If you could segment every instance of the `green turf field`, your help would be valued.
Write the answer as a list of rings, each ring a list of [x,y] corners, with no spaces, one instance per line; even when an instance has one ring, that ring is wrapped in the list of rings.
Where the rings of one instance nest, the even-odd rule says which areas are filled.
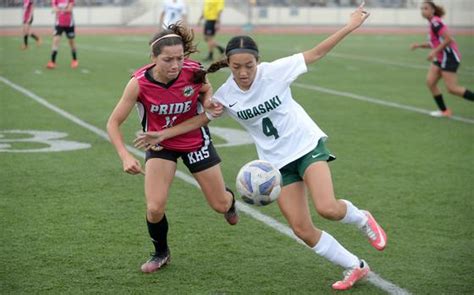
[[[80,65],[76,70],[69,69],[70,55],[64,39],[59,52],[57,70],[49,71],[44,68],[49,58],[50,39],[42,47],[20,52],[21,39],[17,37],[0,37],[0,224],[0,289],[2,294],[62,293],[115,294],[311,294],[332,293],[330,285],[341,277],[341,270],[327,262],[293,240],[245,214],[237,226],[230,228],[221,216],[211,210],[198,189],[178,177],[173,184],[167,210],[170,226],[169,239],[173,260],[170,266],[155,274],[144,275],[138,270],[152,249],[146,229],[142,176],[131,176],[121,172],[121,164],[111,144],[101,137],[107,119],[129,78],[131,71],[148,62],[147,35],[95,36],[78,35],[77,40]],[[314,213],[314,223],[330,233],[355,254],[367,260],[373,270],[384,279],[413,294],[474,294],[473,210],[474,172],[474,104],[448,94],[444,97],[458,120],[432,118],[422,112],[432,110],[435,106],[424,84],[428,63],[425,59],[428,51],[409,52],[409,43],[425,40],[425,36],[376,35],[353,35],[338,46],[329,57],[310,67],[310,72],[300,77],[293,87],[293,95],[329,136],[328,146],[338,158],[331,166],[337,195],[351,200],[361,208],[370,209],[387,231],[389,245],[383,253],[375,252],[354,227],[324,220]],[[325,36],[257,35],[263,59],[267,61],[306,49],[322,40]],[[218,148],[226,181],[233,187],[235,175],[243,164],[257,157],[253,145]],[[67,151],[33,152],[49,145],[28,139],[32,136],[10,130],[54,131],[68,134],[61,139],[91,147]],[[474,90],[474,39],[470,36],[456,36],[464,59],[459,74],[460,83]],[[33,98],[42,99],[98,129],[90,130],[38,103]],[[134,111],[123,129],[127,141],[130,145],[140,124]],[[383,294],[387,293],[369,282],[361,282],[349,294]],[[285,224],[276,204],[257,210]],[[211,126],[240,129],[236,123],[227,118],[212,122]],[[227,71],[210,75],[215,89],[227,78]],[[353,99],[353,95],[397,104],[393,107]],[[205,57],[204,42],[198,37],[203,52],[194,56],[198,60]],[[15,91],[15,84],[31,92]],[[215,143],[225,143],[224,139],[215,136]],[[218,37],[224,44],[229,35]]]

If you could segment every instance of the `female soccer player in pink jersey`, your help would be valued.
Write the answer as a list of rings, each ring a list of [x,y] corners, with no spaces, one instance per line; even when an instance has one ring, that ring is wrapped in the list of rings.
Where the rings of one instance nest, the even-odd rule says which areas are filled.
[[[34,39],[35,39],[37,45],[41,45],[41,41],[40,37],[33,33],[31,32],[30,34],[30,29],[33,21],[34,1],[35,0],[24,0],[23,3],[23,21],[22,19],[23,25],[23,42],[22,49],[24,50],[28,48],[28,37],[30,36]]]
[[[459,85],[457,79],[457,70],[461,61],[461,56],[456,42],[450,34],[447,27],[443,22],[441,18],[445,13],[444,9],[431,1],[425,1],[421,7],[421,15],[429,21],[429,43],[423,43],[421,44],[415,43],[411,45],[411,49],[424,48],[431,49],[427,59],[433,62],[428,72],[426,83],[434,98],[439,110],[429,113],[435,117],[448,117],[452,115],[452,111],[446,107],[442,94],[437,85],[441,77],[450,93],[470,101],[474,101],[474,93],[465,87]]]
[[[55,26],[53,39],[52,46],[51,58],[47,65],[47,69],[54,69],[56,66],[56,59],[58,51],[59,45],[60,40],[63,33],[65,33],[68,39],[71,50],[72,58],[71,64],[71,68],[77,68],[79,64],[77,58],[77,52],[74,37],[75,39],[75,25],[74,21],[73,12],[74,0],[52,0],[53,11],[55,14]]]
[[[127,151],[119,126],[125,121],[133,107],[137,105],[144,131],[159,131],[198,115],[202,106],[210,104],[212,93],[211,85],[205,80],[205,73],[199,63],[187,58],[191,53],[196,52],[196,46],[192,43],[194,35],[189,29],[178,23],[170,25],[167,29],[155,35],[150,42],[151,58],[153,63],[142,67],[133,74],[125,89],[123,94],[107,123],[108,134],[122,161],[124,171],[131,174],[142,173],[141,163]],[[170,256],[167,240],[168,224],[165,213],[165,209],[168,198],[168,192],[177,168],[177,159],[181,158],[200,186],[210,206],[217,212],[222,213],[229,224],[233,225],[239,222],[233,192],[226,188],[220,168],[220,159],[212,143],[208,128],[202,127],[171,139],[161,142],[159,146],[148,146],[146,151],[145,178],[145,192],[147,204],[147,223],[150,236],[155,247],[155,251],[147,262],[142,265],[141,270],[146,273],[154,272],[169,262]]]

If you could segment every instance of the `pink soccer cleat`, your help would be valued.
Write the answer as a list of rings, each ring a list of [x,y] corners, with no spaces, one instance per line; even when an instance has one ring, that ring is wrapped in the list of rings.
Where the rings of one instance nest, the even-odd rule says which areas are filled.
[[[385,246],[386,248],[387,239],[386,235],[383,229],[376,221],[369,211],[361,210],[367,217],[368,219],[367,223],[361,228],[361,230],[368,238],[371,245],[376,249],[380,251],[384,250]]]
[[[363,260],[361,260],[360,265],[348,270],[344,271],[344,278],[340,281],[338,281],[332,285],[332,288],[336,290],[347,290],[351,288],[355,283],[364,278],[365,278],[370,271],[370,268],[367,263]]]
[[[75,69],[76,68],[80,65],[79,64],[77,60],[72,60],[71,63],[71,68]]]
[[[150,259],[141,266],[141,271],[144,273],[152,273],[160,269],[170,263],[170,254],[169,250],[164,254],[162,254],[152,253]]]
[[[56,64],[54,62],[50,61],[49,61],[46,66],[46,68],[50,69],[54,69],[56,68]]]

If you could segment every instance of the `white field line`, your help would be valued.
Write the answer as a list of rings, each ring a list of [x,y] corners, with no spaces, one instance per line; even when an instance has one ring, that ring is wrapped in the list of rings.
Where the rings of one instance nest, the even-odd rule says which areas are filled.
[[[65,118],[94,133],[105,140],[110,141],[108,135],[105,131],[94,126],[52,104],[43,98],[1,76],[0,77],[0,81],[28,97]],[[239,210],[279,232],[282,234],[287,236],[299,243],[306,246],[300,239],[295,236],[291,229],[287,226],[270,217],[263,214],[259,211],[237,200],[236,202],[238,210]],[[371,283],[375,286],[385,291],[390,294],[399,294],[401,295],[410,294],[408,291],[382,278],[373,272],[371,272],[367,279]],[[178,170],[176,172],[176,176],[199,189],[199,186],[197,182],[194,178],[183,172]],[[139,157],[144,158],[144,153],[136,148],[126,145],[127,148],[130,152]]]
[[[329,53],[328,56],[343,58],[360,61],[393,66],[427,71],[429,69],[430,63],[424,65],[420,64],[414,64],[406,62],[363,56],[351,54],[339,53]],[[113,52],[127,54],[139,55],[148,56],[149,52],[144,48],[143,54],[139,51],[134,50],[120,49],[116,48],[92,46],[88,45],[80,44],[77,49],[83,49],[95,51],[106,52]],[[261,46],[258,48],[272,51],[285,52],[289,54],[296,53],[302,51],[300,48],[296,47],[292,50],[280,48]],[[465,66],[461,66],[458,72],[464,72],[468,74],[474,73],[474,67]],[[146,40],[142,40],[143,44],[146,44]],[[467,51],[464,55],[469,55]],[[47,45],[48,41],[45,42]]]
[[[402,104],[387,101],[380,99],[356,94],[349,92],[345,92],[317,86],[294,82],[292,85],[302,88],[315,91],[329,94],[348,98],[380,105],[388,107],[396,108],[404,110],[418,113],[428,115],[430,114],[430,111],[424,109]],[[471,119],[458,116],[453,116],[449,119],[471,124],[474,124],[474,119]]]
[[[300,83],[294,83],[291,85],[306,89],[330,94],[343,97],[355,99],[366,102],[401,109],[408,111],[416,112],[421,114],[428,115],[431,111],[403,104],[392,102],[377,98],[373,98],[348,92],[339,91],[327,88],[311,85]],[[141,54],[136,51],[103,47],[81,46],[85,49],[106,52],[115,52],[127,54]],[[374,60],[379,63],[399,66],[410,67],[416,69],[428,69],[424,66],[405,64],[378,59]],[[466,123],[474,124],[474,119],[471,119],[458,116],[453,116],[449,119]],[[361,57],[354,57],[352,58],[368,61],[374,61],[371,58]],[[288,50],[274,48],[270,50],[275,50],[289,52]],[[332,53],[335,56],[350,56],[340,54]]]
[[[416,64],[405,62],[372,57],[341,53],[330,52],[326,55],[330,57],[343,58],[353,60],[361,61],[378,64],[393,66],[412,69],[422,70],[426,71],[430,68],[430,63],[426,62],[426,64]],[[284,52],[288,54],[293,54],[304,51],[298,47],[293,48],[293,50],[289,50],[284,48],[270,47],[265,46],[259,48],[270,51]],[[458,72],[465,72],[469,74],[474,73],[474,68],[466,66],[461,66]]]

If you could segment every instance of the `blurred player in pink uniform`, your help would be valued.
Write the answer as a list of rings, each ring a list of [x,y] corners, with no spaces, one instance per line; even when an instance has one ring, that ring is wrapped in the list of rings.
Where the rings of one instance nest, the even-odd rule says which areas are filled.
[[[35,38],[36,43],[38,46],[41,44],[41,40],[38,36],[33,33],[30,33],[30,28],[33,21],[34,1],[35,0],[24,0],[23,3],[23,17],[22,21],[23,25],[23,42],[22,49],[24,50],[28,48],[28,37],[31,36],[34,40]]]
[[[75,36],[75,26],[74,22],[73,13],[74,0],[52,0],[53,11],[55,14],[55,26],[53,40],[52,45],[51,60],[48,62],[47,67],[49,69],[54,69],[56,66],[56,59],[60,41],[63,31],[68,39],[71,50],[72,56],[71,68],[78,68],[78,63],[75,42],[74,40]]]
[[[427,59],[433,62],[428,72],[427,79],[427,85],[430,90],[439,109],[429,114],[435,117],[448,117],[452,115],[451,110],[446,107],[442,94],[437,85],[438,81],[442,78],[443,79],[447,89],[450,93],[470,101],[474,101],[474,93],[468,89],[458,84],[457,77],[457,70],[460,64],[461,56],[457,44],[450,34],[447,27],[443,22],[441,18],[445,13],[444,9],[430,1],[425,1],[421,7],[422,16],[428,20],[430,28],[429,37],[429,43],[420,44],[416,43],[411,45],[412,50],[419,48],[424,48],[431,49]]]

